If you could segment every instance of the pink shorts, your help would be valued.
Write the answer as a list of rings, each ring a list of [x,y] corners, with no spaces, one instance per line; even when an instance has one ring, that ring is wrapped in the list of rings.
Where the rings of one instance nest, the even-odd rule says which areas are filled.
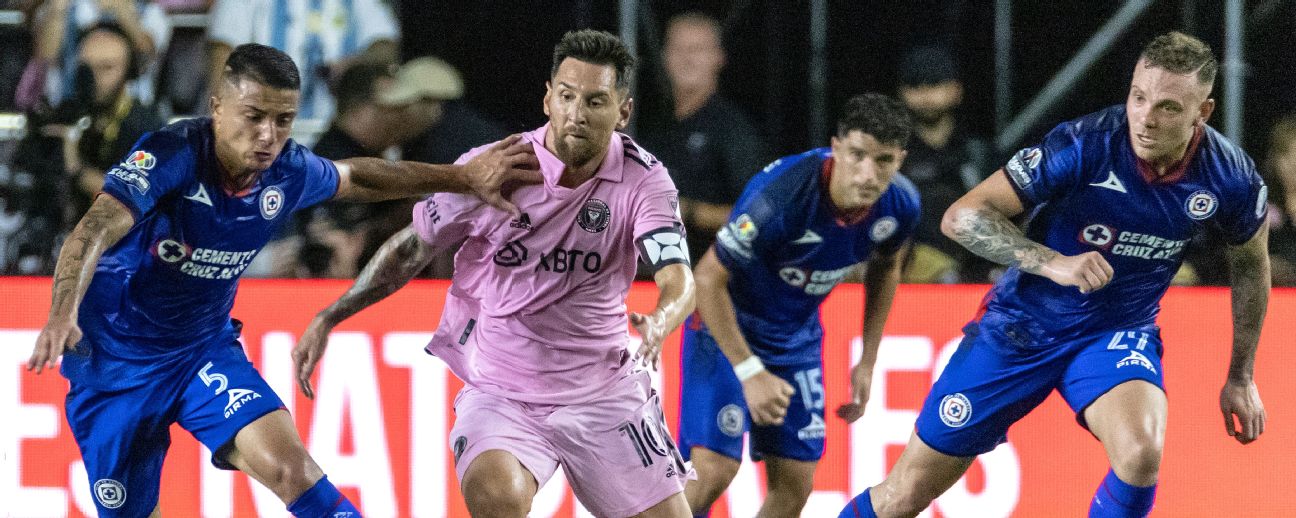
[[[571,405],[546,405],[521,402],[490,394],[469,386],[460,391],[455,400],[456,421],[449,437],[455,456],[457,474],[461,480],[475,457],[488,450],[503,450],[514,455],[542,487],[561,464],[575,496],[596,516],[625,517],[636,515],[683,490],[687,479],[696,479],[696,474],[678,452],[663,419],[659,397],[651,387],[647,373],[637,372],[624,377],[602,397],[589,402]]]

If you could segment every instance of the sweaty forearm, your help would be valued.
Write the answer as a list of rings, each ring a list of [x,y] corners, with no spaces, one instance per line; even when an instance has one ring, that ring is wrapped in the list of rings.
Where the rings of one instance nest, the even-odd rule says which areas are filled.
[[[955,210],[952,216],[946,223],[946,235],[977,255],[1000,264],[1019,267],[1023,271],[1034,274],[1039,274],[1044,264],[1060,254],[1053,250],[1027,238],[1020,228],[999,212],[986,208],[975,208],[964,207]]]
[[[352,158],[337,162],[350,167],[349,179],[350,190],[343,198],[355,201],[378,201],[408,197],[437,192],[464,192],[467,187],[462,180],[461,165],[428,164],[419,162],[403,161],[396,162],[375,158]]]
[[[659,294],[658,303],[655,311],[662,315],[664,327],[668,330],[673,330],[679,327],[696,306],[695,288],[691,273],[684,267],[681,275],[685,279],[674,279],[670,281],[659,283]]]
[[[99,259],[104,251],[122,238],[132,225],[133,219],[116,200],[105,195],[99,197],[79,222],[62,246],[55,269],[52,298],[49,316],[52,320],[58,317],[75,318],[81,301],[92,280]]]
[[[406,284],[432,260],[432,253],[422,242],[412,227],[407,227],[390,237],[381,247],[360,273],[355,283],[342,297],[327,308],[320,312],[319,316],[334,325],[352,316],[362,310],[390,295]]]
[[[736,365],[754,354],[738,326],[735,309],[725,283],[713,281],[710,283],[700,282],[698,293],[698,310],[710,333],[730,363]]]
[[[859,362],[871,366],[875,363],[886,320],[889,314],[900,278],[900,260],[901,252],[891,256],[874,258],[866,267],[865,280],[865,297],[862,339],[863,346]]]
[[[1255,357],[1263,321],[1267,310],[1267,305],[1270,288],[1270,267],[1267,254],[1248,254],[1230,257],[1231,297],[1233,324],[1233,345],[1228,375],[1230,380],[1243,381],[1251,381],[1253,374]]]

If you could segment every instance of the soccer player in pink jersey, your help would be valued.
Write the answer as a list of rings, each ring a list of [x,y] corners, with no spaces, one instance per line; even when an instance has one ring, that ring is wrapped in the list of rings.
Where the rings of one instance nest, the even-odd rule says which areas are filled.
[[[662,417],[659,399],[641,365],[656,368],[662,339],[694,309],[694,289],[675,188],[662,164],[622,133],[633,108],[627,81],[635,60],[615,35],[587,30],[567,33],[556,48],[543,106],[550,123],[523,136],[534,144],[544,183],[519,187],[510,195],[516,210],[502,211],[464,194],[435,195],[415,205],[412,224],[389,239],[362,272],[354,286],[313,320],[293,353],[302,390],[311,397],[310,375],[325,347],[327,334],[336,324],[402,287],[439,251],[463,240],[455,259],[455,273],[438,328],[426,351],[442,359],[466,385],[455,400],[456,421],[449,437],[463,494],[473,517],[525,517],[536,492],[561,464],[578,499],[597,516],[690,517],[682,489],[694,472],[677,451]],[[633,358],[628,349],[626,297],[636,269],[636,256],[652,267],[660,297],[653,313],[627,315],[643,339]],[[485,145],[462,155],[463,162],[487,149]]]

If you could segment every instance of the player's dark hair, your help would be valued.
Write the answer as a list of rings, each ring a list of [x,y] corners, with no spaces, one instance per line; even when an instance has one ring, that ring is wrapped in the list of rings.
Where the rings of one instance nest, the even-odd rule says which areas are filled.
[[[912,132],[913,123],[908,110],[898,101],[889,96],[877,93],[867,93],[851,97],[845,105],[837,126],[837,136],[844,138],[850,131],[857,130],[872,136],[881,143],[897,145],[902,148],[906,146]]]
[[[233,85],[244,78],[272,88],[299,90],[301,81],[297,67],[288,55],[272,47],[251,43],[237,46],[227,59],[222,78]]]
[[[1218,69],[1218,62],[1210,47],[1199,39],[1177,31],[1173,31],[1158,36],[1145,46],[1140,56],[1150,66],[1158,67],[1173,73],[1181,74],[1196,73],[1199,84],[1212,86]]]
[[[636,59],[618,37],[608,32],[589,29],[575,31],[568,31],[554,49],[551,78],[557,74],[560,65],[568,57],[587,63],[614,67],[616,74],[616,88],[624,92],[628,90],[630,78],[636,65]]]

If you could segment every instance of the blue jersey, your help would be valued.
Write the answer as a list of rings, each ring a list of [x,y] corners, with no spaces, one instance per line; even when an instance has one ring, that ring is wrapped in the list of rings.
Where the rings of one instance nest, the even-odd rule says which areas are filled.
[[[1115,271],[1109,285],[1088,295],[1011,267],[990,292],[980,324],[993,329],[1015,328],[1006,333],[1018,340],[1045,345],[1102,331],[1154,325],[1160,300],[1182,262],[1185,247],[1195,235],[1214,234],[1232,246],[1250,239],[1263,223],[1267,189],[1246,153],[1208,126],[1201,127],[1183,172],[1149,181],[1141,171],[1132,149],[1124,106],[1115,106],[1057,126],[1047,135],[1041,145],[1020,150],[1003,169],[1029,214],[1027,236],[1067,256],[1098,250]]]
[[[777,160],[750,181],[731,214],[730,223],[718,232],[715,250],[720,261],[730,272],[728,287],[740,329],[754,351],[764,362],[780,366],[820,360],[823,335],[818,308],[829,292],[859,263],[868,260],[874,252],[888,254],[899,250],[914,232],[920,216],[919,196],[911,182],[898,174],[865,216],[854,222],[840,221],[831,203],[825,181],[831,169],[831,148],[821,148]]]
[[[275,161],[245,192],[230,194],[222,190],[222,169],[215,155],[211,119],[201,118],[181,121],[144,136],[125,160],[107,172],[103,191],[123,203],[133,214],[136,221],[128,233],[102,256],[78,314],[84,338],[75,351],[65,354],[61,372],[71,380],[108,391],[135,386],[157,372],[184,366],[209,342],[229,344],[239,333],[230,316],[238,279],[257,253],[282,226],[291,223],[291,213],[334,196],[340,180],[335,165],[290,140]]]

